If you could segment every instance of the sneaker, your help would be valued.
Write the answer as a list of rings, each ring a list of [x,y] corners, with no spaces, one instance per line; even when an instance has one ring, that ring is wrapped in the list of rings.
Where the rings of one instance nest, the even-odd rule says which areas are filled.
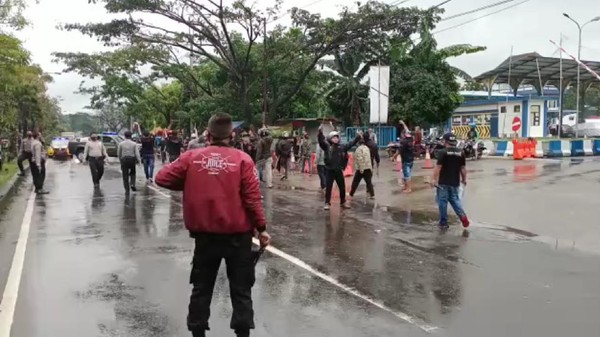
[[[325,204],[324,206],[324,210],[329,210],[330,208],[330,204]]]
[[[49,194],[49,192],[44,190],[38,190],[37,189],[36,194],[40,195],[44,195]]]
[[[372,200],[376,198],[374,197],[376,196],[372,195],[368,198]]]
[[[344,202],[346,203],[341,204],[341,207],[345,209],[349,209],[352,207],[347,203],[349,202]]]
[[[138,189],[134,186],[131,186],[131,191],[136,192],[137,190]]]
[[[20,177],[24,177],[26,174],[23,172],[22,171],[19,175]]]
[[[448,224],[440,224],[442,223],[438,224],[439,229],[442,230],[446,230],[450,227],[449,226]]]
[[[470,224],[470,222],[467,216],[465,215],[460,217],[461,222],[464,228],[468,228]]]

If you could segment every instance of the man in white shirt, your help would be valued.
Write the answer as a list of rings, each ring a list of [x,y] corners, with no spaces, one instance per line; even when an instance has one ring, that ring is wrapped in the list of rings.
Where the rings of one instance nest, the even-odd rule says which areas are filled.
[[[132,134],[130,131],[126,131],[124,135],[126,139],[118,145],[117,155],[120,160],[124,186],[126,194],[130,194],[130,190],[136,192],[136,164],[141,162],[141,157],[136,143],[132,139]]]
[[[91,134],[89,139],[85,146],[84,151],[84,162],[87,161],[89,165],[92,176],[94,187],[98,189],[101,180],[104,173],[104,164],[105,160],[108,156],[106,149],[102,143],[98,138],[97,134]]]
[[[32,158],[31,156],[30,168],[35,189],[36,194],[48,194],[48,192],[43,190],[43,186],[45,179],[45,154],[44,147],[41,141],[41,134],[37,131],[32,133],[31,146]]]

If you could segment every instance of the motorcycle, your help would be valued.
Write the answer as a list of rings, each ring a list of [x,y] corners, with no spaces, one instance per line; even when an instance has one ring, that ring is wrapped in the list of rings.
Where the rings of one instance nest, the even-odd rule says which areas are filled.
[[[475,160],[479,160],[482,156],[485,149],[485,145],[481,141],[477,143],[473,140],[467,140],[462,148],[463,151],[466,158],[472,158]]]
[[[425,144],[426,151],[429,152],[431,158],[433,159],[437,159],[438,152],[446,147],[445,146],[442,136],[434,139],[426,139]]]

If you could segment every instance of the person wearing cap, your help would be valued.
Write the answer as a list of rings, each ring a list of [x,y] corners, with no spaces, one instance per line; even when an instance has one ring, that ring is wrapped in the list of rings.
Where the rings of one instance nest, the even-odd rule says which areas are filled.
[[[412,172],[414,161],[415,153],[414,140],[411,133],[407,131],[405,134],[403,139],[401,140],[399,150],[402,162],[402,167],[404,187],[403,190],[404,193],[412,193],[411,184],[411,180]]]
[[[438,154],[437,163],[433,175],[432,184],[436,189],[436,197],[439,208],[439,226],[443,229],[448,228],[448,222],[447,205],[450,204],[461,221],[464,228],[468,227],[470,223],[461,203],[459,192],[460,184],[467,185],[466,160],[463,151],[457,147],[457,140],[455,135],[451,133],[447,133],[443,137],[445,144],[445,149],[440,150]]]
[[[35,189],[35,193],[39,195],[47,194],[49,193],[42,188],[44,184],[46,175],[45,165],[46,159],[46,151],[44,151],[44,146],[41,133],[36,131],[32,133],[31,146],[32,155],[30,163],[30,169],[32,176],[33,182]]]
[[[230,146],[232,138],[232,120],[230,115],[219,113],[211,117],[208,123],[208,147],[186,152],[176,161],[162,168],[156,176],[156,184],[169,190],[183,191],[183,209],[184,223],[195,243],[190,282],[193,286],[189,307],[187,325],[194,337],[203,337],[209,328],[210,304],[221,260],[225,259],[233,312],[230,325],[238,337],[248,337],[251,329],[255,327],[251,290],[255,281],[255,274],[252,250],[252,237],[257,234],[261,247],[269,245],[271,238],[266,231],[266,221],[262,205],[258,178],[253,161],[247,154]]]
[[[124,134],[125,140],[118,144],[117,155],[121,165],[123,184],[126,194],[130,194],[130,190],[136,192],[136,164],[141,162],[141,157],[137,147],[137,143],[132,140],[132,132],[127,130]]]
[[[343,173],[348,163],[348,150],[355,146],[360,138],[360,135],[346,145],[340,144],[340,137],[337,131],[330,132],[326,140],[321,127],[319,128],[318,139],[319,146],[324,150],[324,161],[326,169],[326,180],[325,203],[324,209],[329,210],[331,206],[331,198],[334,181],[337,184],[340,192],[340,200],[342,208],[350,208],[346,201],[346,196],[345,181]]]
[[[28,131],[26,137],[22,139],[21,143],[20,152],[17,160],[17,164],[20,171],[20,176],[25,176],[25,171],[23,163],[26,159],[31,167],[32,155],[32,143],[33,139],[31,131]]]

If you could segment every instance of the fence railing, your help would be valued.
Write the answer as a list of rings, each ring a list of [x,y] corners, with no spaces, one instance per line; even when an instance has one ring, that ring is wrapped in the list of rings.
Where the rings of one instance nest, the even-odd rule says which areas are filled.
[[[377,139],[377,144],[379,148],[384,148],[391,142],[396,141],[397,135],[397,131],[396,127],[390,126],[383,126],[379,127],[372,127]],[[358,132],[361,131],[365,132],[369,129],[365,127],[347,127],[346,130],[346,141],[349,141],[355,138]]]

